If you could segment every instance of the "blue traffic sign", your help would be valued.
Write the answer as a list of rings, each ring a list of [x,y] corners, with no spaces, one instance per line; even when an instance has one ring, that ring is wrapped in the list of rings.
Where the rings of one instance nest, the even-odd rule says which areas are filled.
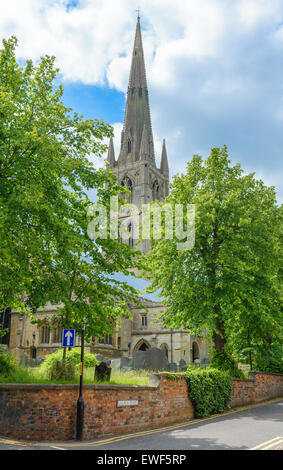
[[[63,330],[62,341],[62,346],[65,347],[74,347],[75,345],[75,329],[65,329]]]

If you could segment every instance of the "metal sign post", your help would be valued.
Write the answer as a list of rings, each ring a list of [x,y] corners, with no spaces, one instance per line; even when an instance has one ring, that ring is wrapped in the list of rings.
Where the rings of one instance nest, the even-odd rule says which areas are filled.
[[[81,331],[81,352],[80,373],[80,378],[79,397],[77,403],[77,417],[76,436],[76,440],[80,440],[80,442],[83,438],[83,434],[84,414],[84,410],[83,389],[83,374],[84,352],[84,341],[85,327],[83,327]]]

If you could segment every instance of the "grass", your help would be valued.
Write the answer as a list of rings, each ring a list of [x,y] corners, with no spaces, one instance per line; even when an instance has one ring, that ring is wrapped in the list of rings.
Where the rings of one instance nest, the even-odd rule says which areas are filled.
[[[151,373],[150,371],[138,370],[124,371],[116,370],[112,371],[110,381],[98,382],[94,377],[94,367],[84,368],[84,384],[100,384],[98,383],[121,385],[146,385],[148,381],[149,376]],[[68,383],[79,384],[79,376],[78,373],[73,381],[67,381],[61,380],[59,381],[51,380],[42,374],[38,367],[32,368],[18,367],[8,376],[2,376],[0,373],[0,383],[49,383],[66,384]]]
[[[110,382],[102,382],[105,383],[120,385],[147,385],[149,376],[152,373],[149,371],[141,370],[137,371],[137,370],[126,371],[124,372],[119,370],[115,370],[111,372]],[[89,368],[86,372],[84,382],[87,383],[99,383],[94,380],[94,367],[91,372],[91,376],[89,376]]]

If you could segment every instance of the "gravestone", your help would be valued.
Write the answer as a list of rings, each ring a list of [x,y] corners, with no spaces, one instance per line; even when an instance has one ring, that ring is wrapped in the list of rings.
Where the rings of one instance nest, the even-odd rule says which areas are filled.
[[[152,348],[145,351],[137,351],[133,353],[133,369],[142,369],[156,371],[168,370],[168,359],[166,353],[164,349],[161,350],[157,348]]]
[[[177,364],[173,362],[174,363],[169,363],[169,371],[172,372],[177,372]]]
[[[95,379],[99,381],[108,381],[110,380],[111,372],[111,367],[107,367],[109,366],[104,362],[101,362],[100,364],[95,367]]]
[[[21,355],[20,360],[20,366],[25,367],[29,366],[28,365],[29,360],[27,354],[26,355],[25,353]]]
[[[128,369],[133,367],[133,358],[131,357],[122,357],[120,358],[121,362],[121,368],[123,369],[127,368]]]
[[[133,359],[134,358],[130,357],[123,356],[123,357],[111,359],[111,368],[114,370],[121,370],[119,369],[126,370],[130,370],[133,366]]]
[[[185,360],[183,359],[182,358],[179,362],[179,370],[182,371],[186,371],[187,369],[187,364]]]
[[[100,363],[102,362],[106,363],[109,367],[111,364],[111,359],[110,359],[107,357],[101,356],[103,355],[98,354],[97,356],[96,354],[96,358]]]
[[[121,366],[121,358],[116,358],[111,360],[111,369],[116,370],[120,370]]]
[[[96,359],[100,362],[102,362],[104,360],[104,356],[103,356],[100,354],[96,354]]]

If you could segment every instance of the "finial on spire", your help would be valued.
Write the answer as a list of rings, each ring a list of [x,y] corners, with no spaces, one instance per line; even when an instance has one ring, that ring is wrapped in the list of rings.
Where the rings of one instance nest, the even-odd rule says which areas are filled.
[[[138,13],[137,19],[139,22],[140,18],[140,14],[141,10],[138,8],[137,10],[136,8],[137,15]]]

